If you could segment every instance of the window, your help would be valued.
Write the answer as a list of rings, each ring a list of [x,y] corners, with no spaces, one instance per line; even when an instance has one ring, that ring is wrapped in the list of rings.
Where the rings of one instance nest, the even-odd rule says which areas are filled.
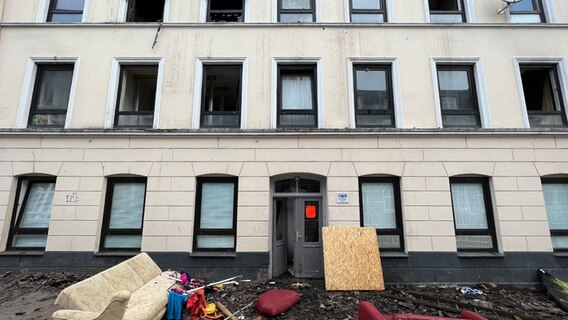
[[[278,19],[279,22],[285,22],[289,23],[298,22],[316,22],[315,5],[315,0],[278,0],[278,8],[279,12]]]
[[[523,0],[519,2],[514,4],[509,7],[510,21],[514,23],[540,23],[546,21],[541,0]]]
[[[108,180],[103,222],[103,227],[100,251],[115,251],[119,250],[138,251],[141,249],[143,219],[145,202],[146,184],[146,178],[109,178]]]
[[[70,23],[79,23],[82,21],[82,17],[84,8],[84,0],[51,0],[48,13],[47,22]]]
[[[437,65],[437,71],[438,77],[439,93],[443,127],[467,127],[480,128],[480,117],[475,86],[475,81],[473,67],[466,65]]]
[[[240,127],[240,122],[242,74],[242,65],[204,65],[203,88],[201,112],[201,127],[215,127],[236,128]]]
[[[163,21],[164,12],[165,0],[129,0],[128,5],[126,22],[159,22]]]
[[[221,178],[197,178],[197,191],[194,240],[194,251],[235,251],[236,246],[237,202],[238,179],[233,177],[225,177]]]
[[[357,127],[394,127],[394,114],[391,79],[391,68],[387,65],[354,65],[354,72],[355,104],[355,119]]]
[[[520,70],[524,96],[530,127],[561,127],[566,126],[566,118],[563,103],[562,93],[559,85],[559,81],[557,69],[556,65],[528,65],[520,65]]]
[[[209,0],[208,7],[207,22],[244,22],[244,0],[229,1],[223,0]]]
[[[429,0],[430,21],[434,23],[461,23],[466,21],[464,5],[463,0]]]
[[[552,240],[553,247],[555,251],[568,251],[568,179],[542,179],[542,183],[546,208]]]
[[[147,128],[151,128],[153,124],[156,98],[158,65],[123,65],[121,68],[118,97],[115,118],[115,127]]]
[[[496,251],[496,238],[492,207],[488,181],[486,178],[451,178],[451,194],[457,244],[458,251]]]
[[[64,128],[66,117],[69,101],[74,68],[73,64],[42,64],[37,66],[36,78],[28,122],[28,127],[41,127]]]
[[[359,178],[360,212],[361,226],[376,228],[379,244],[380,251],[400,251],[404,250],[404,243],[402,223],[402,216],[400,188],[398,178]]]
[[[356,23],[380,23],[387,22],[387,18],[385,2],[384,0],[349,0],[350,2],[351,22]]]
[[[8,250],[45,250],[51,215],[55,185],[55,178],[39,177],[23,177],[19,179],[15,198],[16,202],[14,206],[10,231],[10,235],[8,241]]]
[[[278,99],[277,126],[280,128],[299,128],[303,127],[308,128],[313,128],[317,127],[317,102],[316,65],[278,65]]]

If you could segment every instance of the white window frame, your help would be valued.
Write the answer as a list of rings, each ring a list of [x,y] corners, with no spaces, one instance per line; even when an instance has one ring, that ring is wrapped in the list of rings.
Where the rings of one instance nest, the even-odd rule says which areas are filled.
[[[348,72],[349,107],[349,124],[350,128],[356,128],[355,113],[354,76],[353,67],[358,64],[366,64],[389,65],[391,68],[392,76],[391,74],[392,84],[393,108],[395,120],[395,128],[403,128],[403,118],[402,97],[401,93],[399,63],[398,58],[394,57],[349,57],[347,62]]]
[[[463,0],[464,6],[463,10],[465,10],[465,15],[466,21],[461,23],[475,23],[476,20],[474,7],[473,4],[473,0]],[[430,16],[429,1],[427,0],[423,0],[426,23],[432,23],[431,20]]]
[[[65,122],[64,129],[66,129],[70,127],[74,103],[80,62],[80,57],[30,57],[28,60],[24,77],[23,90],[22,88],[16,121],[16,128],[28,128],[29,115],[35,86],[36,76],[38,68],[38,64],[52,64],[56,63],[67,64],[73,64],[73,73]]]
[[[541,1],[543,8],[542,8],[544,15],[545,21],[540,23],[544,23],[548,24],[552,23],[556,23],[556,17],[554,14],[553,5],[551,0],[541,0]],[[511,15],[508,9],[506,12],[507,23],[516,23],[511,21]]]
[[[315,0],[315,7],[316,5],[315,12],[315,22],[312,23],[317,23],[322,21],[321,13],[322,7],[322,0]],[[272,0],[272,22],[275,23],[281,23],[279,22],[278,21],[278,13],[279,15],[278,8],[278,0]]]
[[[519,96],[521,109],[525,128],[530,128],[530,123],[524,93],[524,91],[520,69],[521,65],[526,64],[532,64],[536,65],[541,64],[555,64],[557,68],[557,73],[559,81],[558,85],[561,92],[562,101],[565,109],[568,107],[568,69],[564,58],[556,57],[515,57],[513,60]],[[565,118],[568,114],[565,110]]]
[[[112,62],[107,101],[104,124],[104,129],[113,129],[117,104],[120,80],[121,66],[136,65],[158,65],[158,71],[156,85],[156,95],[154,108],[153,127],[154,129],[158,128],[161,105],[161,99],[164,68],[164,59],[160,57],[114,57]]]
[[[118,14],[118,22],[121,23],[126,23],[127,18],[127,14],[128,2],[132,0],[120,0]],[[170,9],[170,0],[165,0],[164,7],[163,18],[163,22],[161,23],[168,23],[169,21]]]
[[[438,65],[460,65],[467,64],[472,66],[474,71],[476,93],[477,93],[478,106],[480,115],[481,127],[483,129],[492,127],[489,102],[485,84],[485,80],[481,57],[431,57],[431,65],[433,89],[436,111],[436,120],[438,128],[443,128],[439,87],[437,68]]]
[[[393,9],[393,0],[385,0],[386,11],[387,21],[383,23],[391,23],[395,22],[395,17]],[[347,23],[351,23],[350,0],[344,0],[344,12],[345,22]],[[381,0],[377,0],[375,1],[379,1]]]
[[[204,64],[211,65],[238,64],[242,64],[241,106],[240,115],[241,119],[240,128],[246,130],[247,122],[248,81],[248,57],[220,57],[216,58],[208,57],[198,57],[196,61],[195,73],[194,92],[193,110],[192,119],[192,129],[200,129],[201,112],[203,87],[203,76]]]
[[[44,23],[47,22],[47,17],[49,12],[50,4],[51,0],[40,0],[38,7],[38,11],[36,17],[36,22],[40,23]],[[82,16],[82,23],[87,22],[86,18],[90,0],[84,0],[84,4]]]
[[[323,62],[323,57],[276,57],[272,59],[272,70],[271,93],[271,118],[270,129],[277,129],[278,99],[278,92],[277,88],[278,84],[278,64],[316,64],[317,104],[317,120],[318,118],[317,128],[320,129],[324,127],[324,98],[323,91],[324,85]]]
[[[201,23],[207,23],[207,14],[208,4],[210,0],[200,0],[200,4],[199,21]],[[243,23],[247,23],[250,22],[250,0],[244,0],[244,9],[243,7],[244,12]]]

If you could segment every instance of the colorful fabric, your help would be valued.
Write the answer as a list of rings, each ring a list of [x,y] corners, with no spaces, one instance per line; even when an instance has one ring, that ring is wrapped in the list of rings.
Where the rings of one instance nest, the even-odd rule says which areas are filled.
[[[182,294],[178,294],[174,292],[170,292],[169,294],[167,310],[167,320],[182,320],[182,310],[184,305],[188,299],[187,295]]]

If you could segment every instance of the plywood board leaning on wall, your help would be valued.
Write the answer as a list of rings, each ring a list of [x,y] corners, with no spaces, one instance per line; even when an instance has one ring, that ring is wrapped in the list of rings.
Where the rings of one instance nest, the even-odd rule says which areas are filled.
[[[384,290],[384,282],[381,262],[380,258],[376,231],[374,228],[354,227],[324,227],[322,231],[325,278],[325,282],[326,290],[336,291],[347,290]]]

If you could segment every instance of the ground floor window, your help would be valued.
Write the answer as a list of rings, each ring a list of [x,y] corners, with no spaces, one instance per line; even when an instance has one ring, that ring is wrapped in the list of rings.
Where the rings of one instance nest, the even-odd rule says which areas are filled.
[[[553,247],[555,251],[568,251],[568,179],[543,179],[542,183],[545,201],[552,240]]]

